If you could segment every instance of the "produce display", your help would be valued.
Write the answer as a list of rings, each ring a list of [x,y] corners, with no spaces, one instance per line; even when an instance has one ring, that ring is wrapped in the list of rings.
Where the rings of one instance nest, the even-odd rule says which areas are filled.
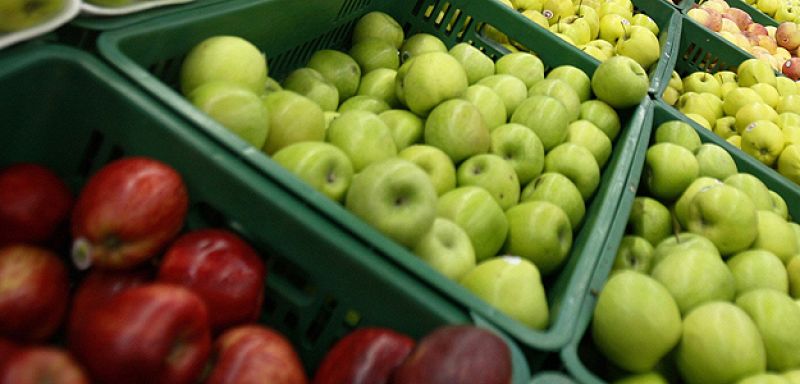
[[[674,382],[697,383],[763,382],[768,379],[786,383],[800,371],[800,276],[798,269],[800,242],[800,226],[789,217],[786,202],[752,174],[739,172],[731,154],[715,144],[703,143],[694,128],[681,120],[667,120],[655,126],[651,145],[647,148],[644,172],[610,276],[599,293],[587,334],[596,350],[619,370],[610,369],[615,382]]]

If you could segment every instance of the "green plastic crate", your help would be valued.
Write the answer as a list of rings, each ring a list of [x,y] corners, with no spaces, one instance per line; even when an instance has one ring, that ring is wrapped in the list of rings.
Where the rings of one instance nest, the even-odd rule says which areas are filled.
[[[599,261],[589,288],[592,294],[587,295],[582,307],[574,339],[560,352],[562,361],[570,375],[585,384],[593,384],[604,383],[622,372],[601,356],[592,343],[589,328],[598,293],[602,288],[610,273],[622,236],[610,236],[604,248],[604,252]],[[665,121],[680,120],[691,124],[699,134],[702,142],[720,145],[731,154],[740,172],[748,173],[757,177],[786,201],[790,216],[794,218],[800,217],[800,190],[773,172],[765,172],[761,164],[749,156],[731,146],[709,131],[697,125],[683,115],[661,101],[653,101],[646,119],[650,124],[650,131]],[[638,179],[629,181],[634,193],[629,193],[624,197],[617,215],[619,221],[627,221],[638,184]],[[644,152],[640,160],[644,162]]]
[[[76,193],[91,174],[109,161],[128,155],[148,156],[164,161],[179,171],[187,184],[191,201],[186,229],[207,227],[228,228],[246,238],[264,258],[268,266],[267,288],[261,322],[277,329],[289,337],[298,351],[309,375],[313,375],[316,367],[333,342],[354,328],[371,325],[391,327],[418,339],[441,325],[469,323],[491,328],[484,320],[470,318],[464,310],[452,304],[375,254],[369,245],[350,235],[336,223],[323,218],[307,205],[242,163],[237,153],[221,146],[213,139],[191,128],[178,116],[148,96],[90,54],[67,47],[50,45],[4,51],[0,56],[0,99],[0,114],[4,122],[4,140],[0,141],[0,167],[24,161],[41,163],[55,170]],[[508,342],[514,359],[514,384],[524,384],[530,381],[530,371],[520,349],[499,331]]]
[[[537,374],[531,380],[530,384],[575,384],[576,381],[564,373],[557,371],[545,371]]]
[[[755,7],[748,4],[741,0],[726,0],[729,5],[736,8],[741,9],[748,13],[751,17],[753,21],[761,24],[765,26],[777,26],[779,23],[774,19],[768,15],[764,13]]]
[[[683,0],[681,1],[677,4],[672,3],[668,0],[664,0],[668,2],[669,2],[678,9],[681,13],[685,13],[686,12],[693,7],[696,3],[696,1],[692,0]]]

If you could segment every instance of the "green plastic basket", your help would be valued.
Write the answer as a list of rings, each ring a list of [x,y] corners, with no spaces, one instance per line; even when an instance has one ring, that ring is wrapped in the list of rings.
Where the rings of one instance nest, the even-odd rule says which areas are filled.
[[[102,34],[98,40],[99,50],[107,60],[149,92],[197,126],[232,150],[240,151],[248,164],[258,170],[262,176],[283,187],[325,216],[372,246],[374,250],[471,312],[488,320],[534,350],[558,350],[571,338],[578,311],[598,255],[598,244],[602,243],[610,226],[642,126],[640,112],[631,110],[622,112],[624,128],[617,140],[613,156],[603,173],[600,187],[587,209],[583,230],[577,234],[569,260],[560,272],[545,281],[551,313],[551,324],[545,331],[533,330],[501,313],[453,281],[434,271],[405,248],[392,241],[282,168],[257,149],[248,145],[196,109],[176,91],[177,77],[183,56],[202,39],[216,34],[236,34],[253,42],[269,56],[271,74],[279,79],[293,69],[303,66],[314,51],[323,48],[341,48],[346,46],[352,26],[361,15],[372,10],[381,10],[397,18],[409,34],[420,31],[435,34],[451,46],[460,41],[470,42],[495,58],[503,53],[503,48],[485,39],[477,30],[485,23],[497,26],[515,41],[544,53],[541,57],[547,68],[570,63],[593,74],[594,64],[583,53],[565,48],[566,43],[549,32],[532,29],[527,18],[496,1],[480,2],[454,0],[446,2],[426,0],[411,1],[311,0],[301,3],[290,0],[257,1],[235,0]],[[423,14],[430,5],[436,8],[431,15],[446,14],[440,22]]]
[[[324,219],[313,209],[242,162],[237,153],[219,145],[215,140],[189,127],[181,118],[148,96],[89,54],[68,47],[52,45],[9,50],[0,54],[0,99],[0,114],[3,118],[5,139],[0,142],[0,167],[23,161],[40,163],[54,169],[76,193],[89,176],[107,162],[122,156],[137,155],[153,157],[169,164],[180,172],[188,186],[191,202],[186,229],[207,227],[228,228],[246,238],[265,259],[268,266],[268,285],[261,322],[277,329],[289,337],[298,351],[310,376],[333,342],[356,327],[373,325],[390,327],[418,339],[441,325],[469,323],[492,328],[486,321],[470,318],[463,309],[433,293],[430,289],[375,254],[374,250],[334,222]],[[515,343],[508,341],[514,360],[514,384],[526,384],[531,379],[525,357]]]
[[[564,373],[557,371],[545,371],[537,374],[531,380],[530,384],[575,384],[576,381]]]
[[[683,0],[681,1],[677,4],[672,3],[667,0],[665,0],[677,8],[681,13],[685,13],[686,12],[693,7],[696,3],[696,1],[692,0]]]
[[[589,330],[598,293],[602,288],[610,273],[622,236],[610,237],[604,248],[604,252],[599,261],[589,288],[592,294],[586,295],[573,339],[560,353],[562,362],[571,376],[581,383],[592,384],[604,383],[623,373],[603,357],[594,347]],[[702,142],[720,145],[731,154],[740,172],[748,173],[757,177],[786,201],[790,216],[796,218],[800,217],[800,190],[780,176],[772,172],[766,172],[761,164],[707,130],[699,126],[671,107],[661,101],[653,101],[646,119],[650,124],[649,132],[665,121],[680,120],[691,124],[699,134]],[[630,184],[634,191],[624,197],[617,215],[619,221],[627,221],[639,181],[631,179]],[[644,162],[644,151],[640,160]]]
[[[732,7],[738,8],[743,10],[750,15],[753,21],[761,24],[765,26],[777,26],[779,23],[774,19],[768,15],[764,13],[755,7],[748,4],[741,0],[726,0],[728,4]]]

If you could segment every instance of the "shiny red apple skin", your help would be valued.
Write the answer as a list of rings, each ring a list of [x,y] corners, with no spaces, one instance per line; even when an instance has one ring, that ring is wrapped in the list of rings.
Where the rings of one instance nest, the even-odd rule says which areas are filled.
[[[383,384],[388,383],[392,373],[409,355],[415,346],[415,340],[405,335],[391,329],[379,327],[369,327],[357,329],[351,332],[338,341],[326,354],[319,366],[314,377],[314,384]]]
[[[141,263],[157,255],[181,231],[188,208],[188,192],[180,174],[170,166],[160,161],[145,157],[126,157],[107,164],[90,178],[79,193],[71,219],[71,232],[74,240],[73,257],[79,265],[85,266],[84,262],[87,258],[93,266],[108,269],[125,269]]]
[[[395,371],[392,378],[392,384],[450,384],[459,383],[482,384],[510,384],[512,377],[512,366],[509,348],[500,337],[487,330],[472,325],[447,325],[436,329],[421,339],[412,353]]]
[[[67,351],[60,348],[47,346],[34,346],[20,349],[13,354],[4,364],[0,365],[0,384],[90,384],[89,379],[85,371]]]
[[[69,300],[69,278],[66,263],[57,255],[46,248],[30,245],[18,244],[0,247],[0,336],[19,342],[37,342],[49,339],[60,327],[65,317]]]
[[[69,312],[68,326],[69,328],[68,335],[72,333],[72,328],[87,318],[90,312],[105,305],[115,296],[128,289],[150,283],[154,278],[155,273],[148,265],[134,269],[121,271],[94,269],[90,270],[78,285],[74,293]]]
[[[217,333],[228,327],[255,321],[260,314],[263,302],[267,269],[261,257],[251,246],[235,233],[221,229],[200,229],[182,235],[172,243],[166,251],[160,265],[157,280],[182,285],[197,293],[204,301],[209,309],[210,323],[213,331]]]
[[[0,366],[2,366],[7,359],[16,351],[20,348],[17,344],[8,339],[0,338]]]
[[[128,289],[113,297],[103,306],[91,312],[85,320],[73,327],[69,340],[70,350],[81,364],[85,366],[93,382],[121,384],[134,383],[174,384],[193,383],[197,381],[202,372],[210,353],[211,339],[207,310],[201,299],[188,289],[173,284],[152,283]]]
[[[800,80],[800,57],[793,57],[783,63],[781,70],[784,75],[794,81]]]
[[[45,245],[54,238],[56,233],[68,219],[73,202],[72,193],[60,177],[52,170],[42,165],[31,163],[18,163],[0,170],[0,245],[20,242]]]
[[[215,363],[205,384],[234,384],[257,383],[284,384],[308,384],[308,379],[296,351],[290,342],[280,333],[270,328],[255,324],[248,324],[230,328],[223,333],[215,340],[214,347]]]

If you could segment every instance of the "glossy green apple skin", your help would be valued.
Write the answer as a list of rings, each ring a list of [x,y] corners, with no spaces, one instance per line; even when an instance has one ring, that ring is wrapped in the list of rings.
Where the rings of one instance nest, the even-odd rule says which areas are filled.
[[[218,81],[211,81],[203,84],[194,89],[187,98],[192,104],[254,147],[261,148],[264,144],[269,133],[270,121],[267,110],[258,95],[246,88],[234,83]]]
[[[433,52],[415,57],[403,63],[398,70],[396,80],[396,94],[401,103],[407,106],[409,110],[420,116],[427,116],[432,109],[444,101],[461,95],[469,85],[466,73],[460,63],[454,58],[445,52]]]
[[[529,88],[528,97],[535,95],[541,95],[553,97],[562,103],[566,109],[570,117],[569,122],[577,120],[580,114],[580,101],[579,97],[572,87],[566,82],[562,80],[553,78],[548,78],[538,82]]]
[[[752,245],[758,234],[757,215],[755,206],[746,194],[735,188],[722,184],[698,192],[690,204],[688,214],[688,231],[703,235],[711,240],[723,256],[732,254],[746,249]]]
[[[56,16],[65,8],[66,1],[62,0],[36,1],[34,0],[8,0],[0,4],[0,34],[19,31],[39,25]],[[128,0],[118,5],[124,5]]]
[[[601,63],[593,74],[591,83],[593,91],[597,98],[607,103],[613,107],[621,109],[635,106],[639,104],[647,94],[649,86],[649,78],[642,66],[634,60],[626,56],[614,56]]]
[[[468,43],[463,42],[455,45],[449,49],[448,53],[461,63],[466,72],[469,84],[471,85],[476,83],[480,80],[484,78],[495,74],[495,62],[480,50]]]
[[[786,270],[788,275],[789,285],[789,292],[792,297],[796,299],[800,299],[800,256],[796,255],[786,264]]]
[[[768,250],[780,258],[783,263],[787,263],[794,255],[798,253],[797,244],[794,231],[787,221],[774,212],[760,209],[757,213],[757,218],[758,236],[753,244],[753,248]]]
[[[337,111],[340,101],[338,91],[334,85],[314,69],[306,67],[295,69],[290,73],[283,82],[283,89],[290,90],[309,98],[315,102],[321,107],[323,111]]]
[[[562,174],[553,172],[546,172],[534,179],[523,188],[520,198],[520,202],[537,201],[546,201],[554,204],[560,207],[567,215],[570,221],[573,231],[575,231],[581,224],[585,214],[585,203],[579,190],[571,180]]]
[[[347,155],[334,145],[324,142],[308,141],[310,142],[299,142],[285,147],[274,154],[272,159],[319,191],[335,201],[342,201],[353,177],[354,171],[351,163]]]
[[[447,154],[435,147],[428,145],[418,144],[407,147],[398,153],[398,157],[412,162],[416,164],[428,174],[439,196],[455,188],[456,186],[456,169]]]
[[[737,297],[751,290],[762,288],[773,289],[788,294],[789,290],[789,284],[787,270],[782,261],[772,253],[768,251],[760,249],[750,249],[736,254],[729,258],[726,262],[734,277],[736,283]]]
[[[655,143],[665,142],[669,142],[680,145],[694,153],[700,146],[702,144],[698,133],[689,124],[679,120],[671,120],[661,124],[656,128],[655,135]]]
[[[508,123],[495,128],[491,133],[491,145],[490,152],[503,158],[510,163],[515,170],[519,181],[521,185],[525,185],[541,174],[544,167],[544,148],[540,140],[532,130],[520,124],[512,123]]]
[[[437,217],[428,233],[423,236],[413,249],[414,254],[426,263],[449,279],[457,281],[476,266],[475,255],[469,237],[463,229],[453,222],[445,218]]]
[[[646,152],[645,173],[645,183],[651,195],[661,201],[675,201],[683,192],[699,175],[699,165],[693,153],[680,145],[665,142],[651,145]]]
[[[404,62],[427,53],[447,53],[448,51],[446,46],[443,41],[436,36],[428,33],[423,33],[419,32],[407,37],[399,48],[402,62]]]
[[[470,238],[475,251],[476,259],[479,262],[497,255],[504,243],[508,232],[508,222],[502,209],[490,193],[479,187],[469,186],[454,189],[440,196],[437,206],[437,215],[452,220],[464,229]]]
[[[382,39],[391,43],[394,47],[399,48],[404,40],[404,33],[402,28],[396,20],[391,16],[385,13],[377,11],[373,11],[366,14],[359,19],[353,29],[352,41],[353,45],[365,39],[374,38]]]
[[[258,48],[248,41],[240,37],[221,35],[205,39],[191,49],[184,60],[180,72],[180,83],[182,95],[188,95],[196,88],[202,84],[211,81],[226,81],[238,84],[258,94],[262,92],[268,73],[266,58]]]
[[[270,120],[270,131],[262,150],[270,155],[282,148],[296,142],[307,141],[323,141],[325,137],[325,118],[324,113],[318,105],[308,98],[294,92],[285,90],[270,93],[262,98],[262,102],[266,107]]]
[[[425,143],[441,149],[457,164],[469,157],[488,152],[491,145],[491,139],[490,132],[483,119],[479,110],[474,104],[462,99],[450,99],[436,106],[425,121],[424,136]]]
[[[392,107],[382,99],[368,95],[354,95],[341,103],[337,111],[341,114],[350,111],[357,110],[370,112],[374,114],[378,114],[387,111]]]
[[[562,209],[554,204],[544,201],[531,201],[519,204],[507,210],[505,214],[508,222],[509,229],[505,244],[504,251],[508,254],[520,256],[529,260],[535,264],[543,275],[548,275],[561,266],[568,256],[572,245],[572,233],[570,221]],[[533,232],[531,228],[537,228]]]
[[[731,155],[726,150],[719,146],[714,144],[707,143],[701,145],[695,153],[699,167],[699,177],[711,177],[719,180],[723,180],[732,175],[738,173],[736,164]]]
[[[736,300],[736,305],[743,309],[753,320],[760,333],[766,350],[767,369],[778,372],[799,367],[800,365],[800,307],[785,293],[770,289],[756,289],[739,296]]]
[[[591,152],[600,168],[603,168],[610,157],[612,152],[612,141],[598,127],[588,120],[576,120],[569,124],[567,128],[567,134],[565,138],[565,142],[570,142],[585,147]]]
[[[364,74],[359,84],[357,95],[365,95],[374,97],[384,101],[392,108],[398,108],[400,104],[395,92],[395,83],[397,71],[385,68],[378,68]],[[407,109],[406,112],[411,113]]]
[[[457,186],[477,186],[487,190],[498,203],[503,210],[507,210],[515,205],[519,202],[520,190],[520,185],[514,169],[512,165],[499,156],[494,154],[479,154],[469,158],[460,164],[456,172]]]
[[[396,145],[389,129],[377,115],[366,111],[352,110],[343,113],[331,123],[327,131],[327,141],[341,149],[350,158],[356,173],[360,172],[370,164],[396,157],[397,153]]]
[[[786,201],[777,193],[771,190],[770,189],[769,193],[773,203],[771,211],[776,214],[780,217],[785,220],[789,220],[789,216],[788,207]]]
[[[628,233],[640,236],[647,240],[651,244],[657,244],[670,235],[673,231],[673,227],[672,216],[668,208],[657,200],[646,196],[637,196],[634,200],[628,220]]]
[[[307,66],[316,70],[336,87],[338,91],[340,101],[345,100],[356,94],[362,74],[359,64],[347,53],[331,49],[323,49],[314,52],[307,63]]]
[[[546,153],[566,140],[567,128],[571,120],[570,113],[561,102],[552,97],[543,95],[534,95],[524,100],[517,108],[511,117],[510,122],[524,125],[533,130],[542,142]]]
[[[373,70],[381,68],[395,70],[399,69],[400,61],[399,50],[389,42],[376,38],[370,38],[362,40],[351,46],[348,53],[358,64],[361,70],[362,75],[366,74]]]
[[[734,299],[736,291],[736,283],[731,272],[719,256],[711,252],[697,251],[690,251],[682,253],[674,253],[665,257],[652,270],[651,275],[668,289],[677,303],[682,315],[684,316],[698,306],[711,301],[730,301]]]
[[[488,130],[492,131],[497,127],[506,123],[507,119],[505,105],[501,97],[495,91],[488,87],[483,85],[476,84],[468,87],[465,91],[461,98],[474,104],[480,111]]]
[[[683,232],[666,238],[654,246],[654,257],[653,266],[657,265],[662,260],[669,255],[676,253],[683,253],[696,250],[698,251],[714,253],[719,256],[719,253],[716,247],[710,240],[703,236],[698,234],[687,232]]]
[[[494,75],[488,76],[478,81],[476,84],[487,86],[496,92],[503,100],[506,110],[507,116],[512,116],[518,107],[527,97],[528,92],[524,82],[517,77],[509,74],[497,73]]]
[[[613,381],[612,384],[668,384],[668,382],[661,374],[653,372],[646,373],[638,374],[633,374],[617,380]]]
[[[545,78],[544,64],[538,57],[530,53],[524,52],[512,52],[501,57],[495,63],[495,72],[498,74],[507,74],[519,78],[525,85],[526,89],[528,89],[538,82]]]
[[[706,188],[722,184],[721,180],[709,177],[700,176],[693,181],[683,192],[673,206],[673,215],[683,229],[688,228],[688,213],[690,204],[697,192]]]
[[[501,312],[533,329],[543,329],[549,324],[549,309],[539,270],[535,265],[526,259],[515,256],[500,256],[482,262],[464,276],[460,281],[463,286]]]
[[[625,235],[622,239],[616,254],[614,263],[612,267],[612,272],[626,270],[631,270],[649,275],[653,265],[654,247],[644,238],[639,236],[629,235]]]
[[[667,289],[656,280],[645,274],[628,270],[612,274],[599,294],[593,314],[591,327],[593,341],[603,355],[616,365],[631,372],[642,373],[651,371],[655,366],[679,341],[681,334],[681,316],[677,305]]]
[[[766,372],[766,352],[758,329],[747,313],[732,303],[717,301],[701,305],[687,315],[683,322],[683,332],[676,353],[676,361],[682,377],[688,384],[716,384],[729,383],[756,374]]]
[[[401,150],[415,144],[421,143],[423,135],[424,123],[422,119],[407,110],[399,109],[391,109],[378,114],[379,118],[386,124],[390,131],[395,142],[397,149]]]
[[[436,216],[437,198],[436,192],[426,173],[417,166],[406,160],[394,158],[371,164],[354,176],[345,198],[345,205],[347,209],[381,232],[401,244],[410,248],[414,247],[433,225]]]
[[[621,123],[618,114],[611,106],[600,100],[595,99],[591,99],[581,103],[579,114],[579,119],[588,120],[590,121],[603,131],[612,141],[617,137],[621,128]]]
[[[600,169],[594,157],[589,150],[581,146],[571,143],[562,143],[554,148],[545,155],[545,172],[555,172],[563,174],[571,180],[575,184],[584,200],[588,200],[594,193],[599,185],[600,179]]]
[[[568,83],[575,91],[582,103],[590,99],[591,95],[591,78],[584,72],[575,66],[569,65],[561,65],[550,70],[547,74],[546,78],[551,79],[559,79]]]
[[[784,377],[776,373],[762,373],[747,377],[736,382],[736,384],[793,384]]]

